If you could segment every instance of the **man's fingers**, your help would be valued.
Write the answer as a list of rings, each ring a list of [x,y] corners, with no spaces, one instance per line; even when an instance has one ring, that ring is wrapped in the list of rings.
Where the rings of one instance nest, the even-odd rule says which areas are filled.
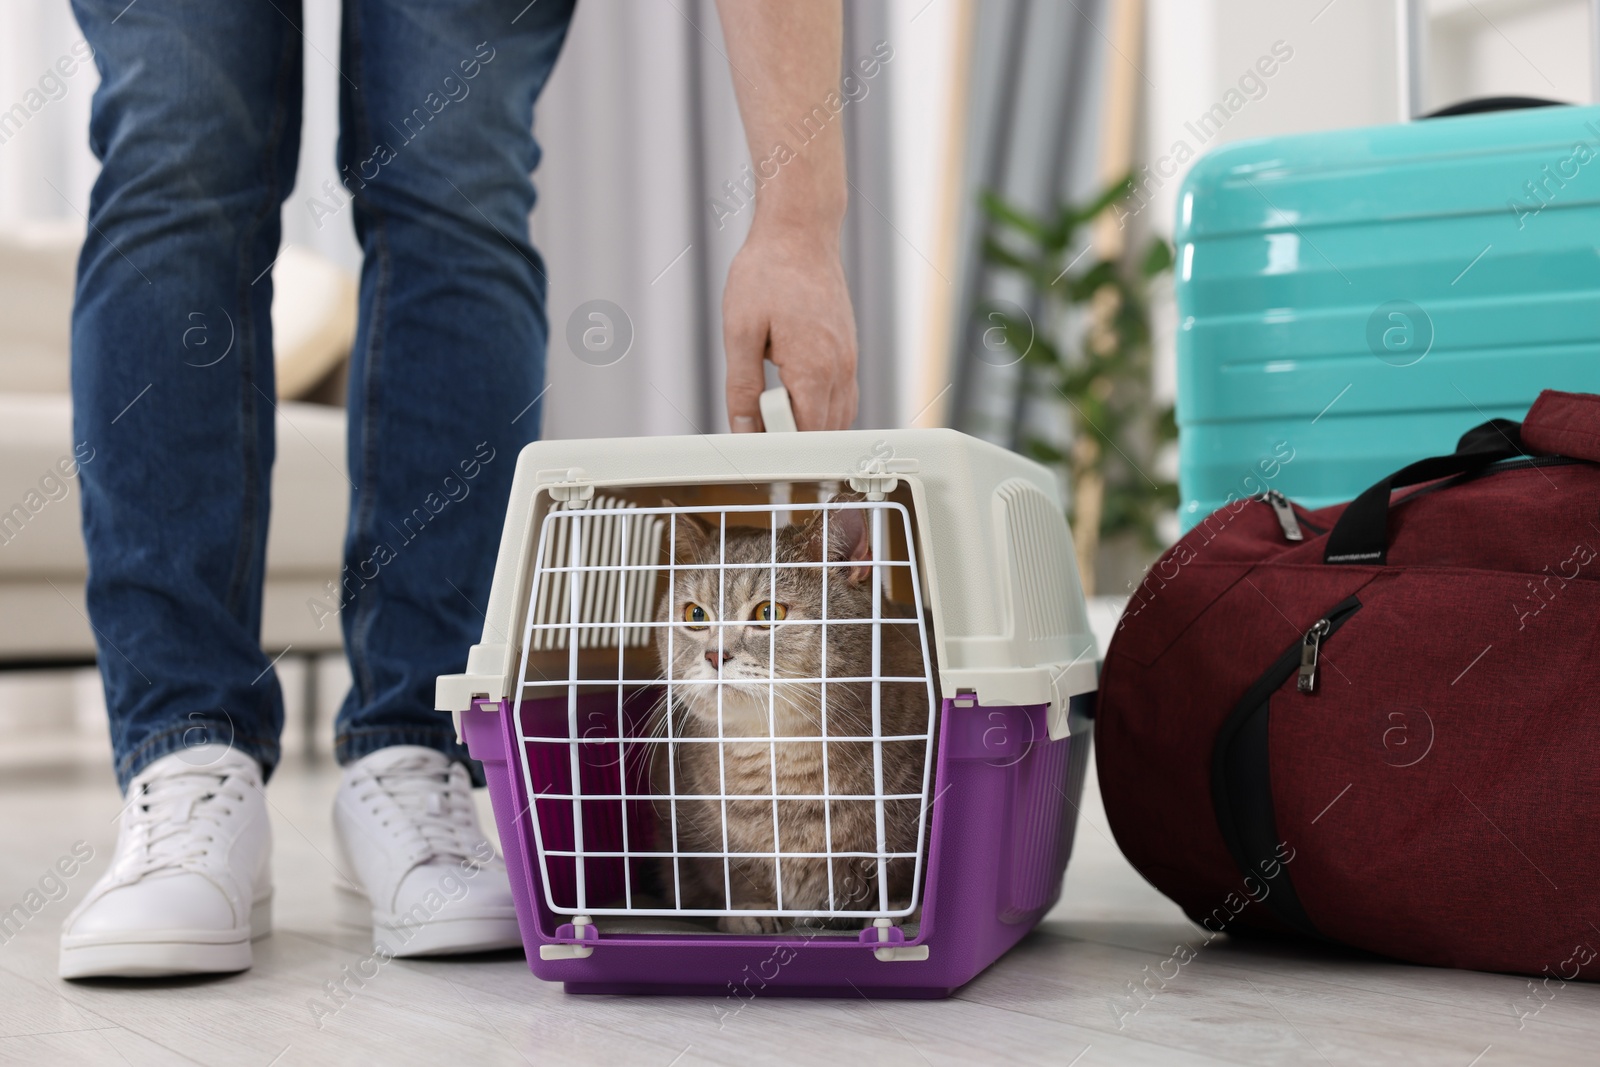
[[[829,382],[826,429],[838,429],[843,428],[842,417],[844,405],[844,400],[841,382],[836,378]]]
[[[789,394],[798,429],[803,431],[832,429],[830,402],[831,383],[825,375],[826,371],[814,357],[800,356],[792,348],[781,353],[774,352],[775,360],[779,367],[780,378]]]
[[[763,362],[765,355],[767,336],[765,321],[750,319],[740,320],[725,313],[724,343],[726,352],[726,374],[725,393],[730,429],[736,433],[761,431],[763,427],[759,409],[759,398],[765,383]]]
[[[855,353],[848,347],[835,353],[833,362],[834,372],[831,382],[828,429],[849,429],[854,422],[857,402],[857,382]]]
[[[842,381],[835,384],[830,409],[831,429],[849,429],[853,421],[855,401],[852,392],[853,383]]]
[[[797,427],[801,430],[832,430],[848,428],[854,416],[854,377],[845,367],[846,362],[826,339],[808,335],[800,343],[808,346],[802,349],[791,339],[780,348],[776,346],[772,354],[795,413]]]
[[[857,397],[857,377],[854,359],[841,367],[836,383],[836,394],[835,424],[838,429],[848,429],[853,425],[856,413]]]

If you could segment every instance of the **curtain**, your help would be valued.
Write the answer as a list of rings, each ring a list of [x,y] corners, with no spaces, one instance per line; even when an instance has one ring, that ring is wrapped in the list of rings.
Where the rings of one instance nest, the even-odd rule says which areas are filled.
[[[981,248],[987,227],[976,205],[979,192],[991,189],[1009,203],[1048,216],[1060,202],[1080,202],[1095,193],[1107,33],[1109,29],[1106,0],[1080,0],[1066,5],[1050,0],[998,0],[982,3],[974,40],[962,203],[962,272],[957,314],[952,426],[1014,448],[1030,423],[1052,419],[1054,404],[1032,404],[1025,366],[984,349],[984,323],[976,314],[984,303],[1006,301],[1040,324],[1046,311],[1019,278],[1005,276],[984,262]]]

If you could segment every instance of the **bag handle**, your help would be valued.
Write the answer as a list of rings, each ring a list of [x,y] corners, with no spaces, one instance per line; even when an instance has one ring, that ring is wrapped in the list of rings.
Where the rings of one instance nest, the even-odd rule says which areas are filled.
[[[1476,473],[1497,462],[1519,456],[1555,455],[1600,464],[1600,395],[1547,390],[1542,391],[1521,423],[1497,417],[1471,429],[1459,439],[1455,454],[1417,461],[1370,487],[1348,505],[1328,535],[1323,563],[1382,565],[1386,563],[1390,498],[1392,490],[1456,475]]]
[[[1517,96],[1494,96],[1473,98],[1434,110],[1421,117],[1428,119],[1488,113],[1511,110],[1533,109],[1554,106],[1571,106],[1558,101],[1540,98]]]
[[[1499,461],[1530,453],[1523,447],[1520,424],[1503,419],[1493,419],[1471,430],[1461,438],[1456,453],[1417,461],[1379,481],[1362,493],[1348,505],[1328,535],[1323,560],[1325,564],[1385,565],[1388,541],[1388,520],[1392,490],[1461,474],[1476,473]]]

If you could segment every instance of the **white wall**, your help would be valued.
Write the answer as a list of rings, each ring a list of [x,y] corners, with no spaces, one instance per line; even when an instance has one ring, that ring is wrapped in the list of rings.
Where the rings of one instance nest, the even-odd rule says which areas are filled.
[[[1199,154],[1221,143],[1285,133],[1393,122],[1397,105],[1395,18],[1389,0],[1171,0],[1148,0],[1144,153],[1148,162],[1167,156],[1180,141]],[[1244,101],[1216,134],[1203,141],[1190,127],[1252,72],[1263,57],[1271,57],[1275,43],[1291,57],[1269,63],[1275,72],[1234,99]],[[1176,192],[1186,168],[1167,181],[1147,221],[1156,232],[1171,235]]]
[[[1469,97],[1485,95],[1522,95],[1577,103],[1592,102],[1590,28],[1586,0],[1436,0],[1431,4],[1433,45],[1430,51],[1429,109]]]

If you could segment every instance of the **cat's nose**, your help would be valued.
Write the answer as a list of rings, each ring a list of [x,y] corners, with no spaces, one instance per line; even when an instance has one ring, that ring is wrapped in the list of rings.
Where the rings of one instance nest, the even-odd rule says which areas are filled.
[[[725,663],[734,657],[734,653],[730,651],[723,651],[719,653],[717,650],[707,650],[704,654],[707,661],[714,668],[719,666],[719,658],[721,663]]]

